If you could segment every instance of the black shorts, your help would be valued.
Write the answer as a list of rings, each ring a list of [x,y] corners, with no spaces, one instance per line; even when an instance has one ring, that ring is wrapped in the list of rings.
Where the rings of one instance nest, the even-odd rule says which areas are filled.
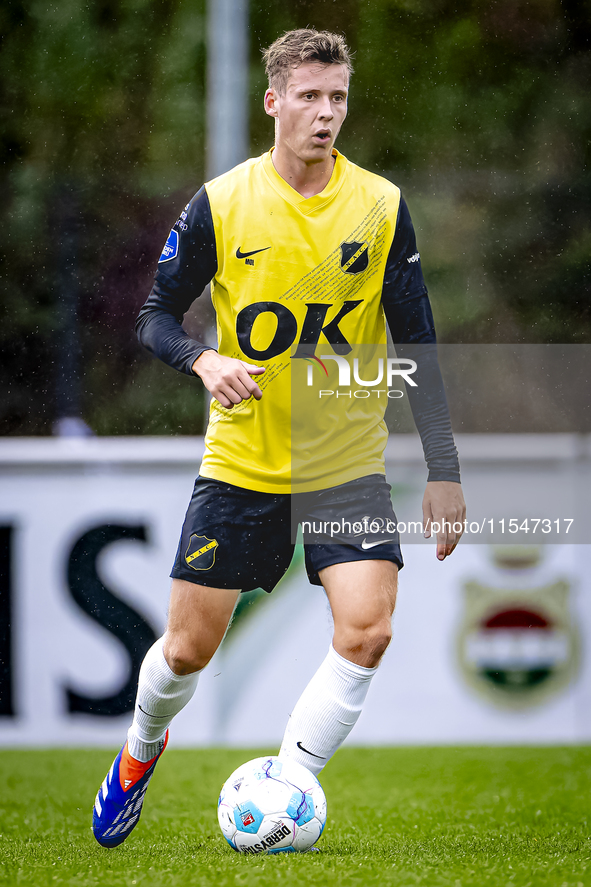
[[[401,569],[403,564],[389,486],[383,475],[372,475],[331,488],[310,493],[274,494],[253,491],[201,476],[197,478],[185,519],[171,577],[210,587],[239,589],[247,591],[260,587],[270,592],[288,569],[293,555],[298,526],[302,527],[307,574],[312,584],[321,585],[318,571],[337,563],[375,559],[392,561]]]

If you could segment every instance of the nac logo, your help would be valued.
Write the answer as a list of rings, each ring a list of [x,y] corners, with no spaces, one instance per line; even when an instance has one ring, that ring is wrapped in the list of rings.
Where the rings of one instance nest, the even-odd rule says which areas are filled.
[[[369,262],[369,248],[367,242],[361,242],[354,241],[350,242],[344,242],[340,244],[341,254],[341,260],[340,264],[341,268],[345,273],[352,274],[357,274],[361,273],[367,269]]]
[[[185,560],[188,566],[195,570],[200,571],[209,570],[215,562],[216,551],[219,546],[218,541],[201,535],[192,534],[185,555]]]

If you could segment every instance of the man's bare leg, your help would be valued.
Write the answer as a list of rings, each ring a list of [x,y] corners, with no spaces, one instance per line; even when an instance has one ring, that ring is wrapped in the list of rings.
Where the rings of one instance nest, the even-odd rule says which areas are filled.
[[[199,673],[209,662],[218,648],[225,634],[239,595],[238,590],[216,589],[204,587],[187,581],[175,579],[172,583],[167,626],[164,636],[157,641],[147,653],[141,668],[133,723],[128,733],[128,746],[130,754],[139,761],[148,761],[153,757],[173,718],[188,702],[195,691]]]
[[[168,727],[173,717],[182,710],[195,692],[199,672],[211,659],[223,638],[235,607],[239,592],[234,590],[208,588],[180,580],[173,580],[166,634],[148,650],[141,668],[133,723],[128,733],[128,739],[109,771],[97,794],[93,812],[93,832],[98,842],[104,847],[116,847],[125,840],[139,820],[145,793],[157,762],[165,746]]]
[[[334,619],[333,642],[327,656],[299,699],[290,717],[279,754],[280,758],[295,760],[318,774],[342,743],[358,719],[372,678],[391,638],[391,622],[396,599],[398,567],[389,561],[367,560],[333,565],[326,568],[319,574],[327,594]]]
[[[174,579],[172,583],[166,631],[163,640],[163,649],[166,660],[172,671],[178,675],[184,675],[201,670],[208,664],[222,641],[238,600],[239,590],[217,589],[204,587],[184,580]]]
[[[393,562],[378,560],[365,560],[338,564],[321,571],[320,577],[326,591],[334,621],[333,646],[337,653],[347,660],[368,668],[377,667],[391,639],[393,614],[396,601],[398,581],[398,567]]]

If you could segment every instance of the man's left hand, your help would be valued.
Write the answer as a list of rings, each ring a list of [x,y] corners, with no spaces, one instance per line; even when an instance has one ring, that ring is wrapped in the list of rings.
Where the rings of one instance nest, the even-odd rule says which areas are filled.
[[[437,539],[436,557],[442,561],[453,552],[464,530],[466,514],[466,507],[460,483],[441,481],[433,481],[427,483],[422,505],[424,533],[425,537],[429,538],[433,529]]]

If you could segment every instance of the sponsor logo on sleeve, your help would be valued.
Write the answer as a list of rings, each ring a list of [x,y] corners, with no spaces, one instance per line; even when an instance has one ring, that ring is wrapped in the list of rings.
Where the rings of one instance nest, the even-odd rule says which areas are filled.
[[[179,236],[178,232],[172,229],[162,251],[159,261],[161,263],[175,259],[178,253],[179,241]]]
[[[184,211],[180,215],[179,219],[175,223],[174,228],[177,228],[181,231],[188,231],[187,217],[188,219],[188,211],[190,204],[187,204]]]

